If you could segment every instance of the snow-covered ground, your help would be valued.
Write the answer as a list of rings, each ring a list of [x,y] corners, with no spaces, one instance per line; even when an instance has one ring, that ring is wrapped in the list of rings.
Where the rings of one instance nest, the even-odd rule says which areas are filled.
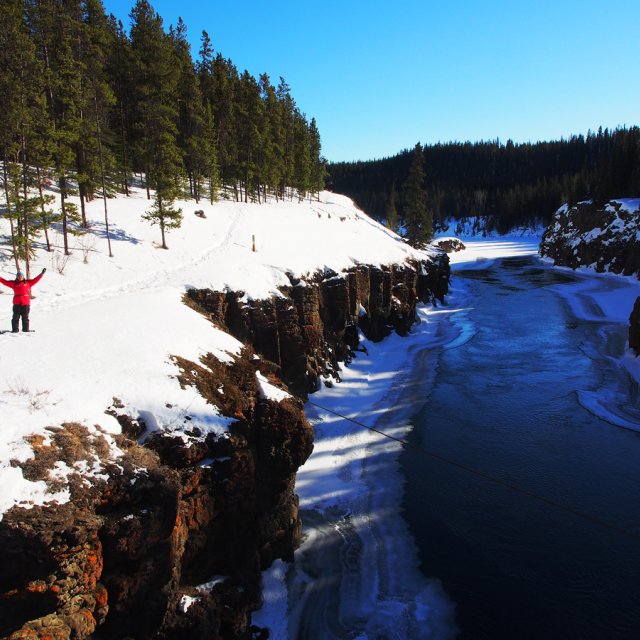
[[[203,430],[225,431],[228,422],[191,389],[180,389],[171,355],[194,359],[210,351],[222,359],[234,357],[241,345],[180,302],[187,287],[243,290],[250,299],[278,294],[278,285],[289,283],[288,273],[299,276],[327,268],[337,271],[359,263],[386,264],[424,256],[358,210],[345,197],[323,192],[320,202],[252,204],[183,202],[184,226],[168,235],[169,251],[158,248],[160,232],[140,219],[149,204],[142,191],[134,191],[133,197],[108,201],[114,258],[107,257],[101,200],[90,203],[91,243],[75,239],[73,255],[66,264],[58,246],[52,255],[39,248],[31,273],[49,269],[35,289],[30,322],[36,333],[0,336],[0,409],[3,418],[0,433],[0,514],[15,504],[40,504],[53,499],[66,500],[64,491],[52,496],[42,483],[28,482],[10,460],[28,458],[32,451],[24,439],[33,434],[49,435],[45,427],[73,420],[112,435],[120,429],[115,420],[104,413],[116,397],[131,414],[141,414],[154,429],[180,430],[187,411]],[[464,306],[456,303],[456,269],[486,268],[500,257],[536,255],[539,236],[519,236],[465,241],[468,249],[450,255],[455,277],[447,305],[419,308],[420,322],[406,339],[392,336],[377,345],[362,339],[363,352],[342,373],[343,382],[312,395],[307,412],[316,429],[315,451],[298,474],[297,490],[301,499],[306,537],[293,567],[278,562],[265,576],[265,606],[255,617],[255,623],[271,627],[273,638],[288,638],[293,630],[323,629],[329,639],[349,628],[349,637],[448,638],[455,634],[451,604],[436,582],[420,575],[415,550],[399,513],[403,479],[396,468],[401,444],[335,415],[343,415],[402,439],[435,373],[435,348],[465,340]],[[577,283],[572,299],[578,309],[587,295],[607,317],[623,319],[628,299],[640,293],[637,281],[590,275]],[[10,327],[11,292],[3,286],[0,298],[0,327]],[[14,271],[7,243],[0,245],[0,272],[9,279]],[[8,234],[8,223],[0,218],[0,234]],[[88,262],[84,264],[81,244],[88,245]],[[206,218],[193,214],[203,208]]]
[[[248,298],[257,299],[278,294],[278,286],[289,283],[288,273],[299,276],[325,269],[341,270],[359,263],[385,264],[426,255],[415,251],[395,235],[356,209],[348,198],[324,191],[319,202],[272,202],[261,205],[222,201],[212,206],[207,202],[178,202],[184,213],[183,226],[167,235],[168,250],[159,249],[160,231],[140,218],[150,205],[143,190],[134,189],[131,196],[108,200],[113,257],[108,257],[102,199],[88,203],[89,234],[71,239],[72,254],[67,260],[62,251],[62,237],[52,233],[55,250],[48,254],[40,243],[30,269],[32,277],[46,267],[46,276],[32,289],[31,326],[35,333],[0,334],[0,485],[0,516],[14,504],[28,505],[67,499],[65,490],[51,495],[43,482],[28,482],[11,460],[25,460],[33,455],[26,438],[36,433],[48,437],[46,427],[74,421],[105,433],[115,458],[119,454],[110,435],[120,430],[118,423],[104,411],[117,399],[131,415],[142,415],[150,428],[181,431],[187,413],[203,432],[225,432],[228,423],[192,389],[182,390],[174,376],[179,372],[171,359],[172,354],[195,360],[210,351],[223,360],[233,357],[242,345],[180,302],[188,287],[243,290]],[[10,281],[16,273],[11,255],[8,220],[0,216],[0,274]],[[0,285],[0,330],[11,329],[12,290]],[[72,470],[59,468],[60,476]],[[194,215],[202,209],[205,217]]]

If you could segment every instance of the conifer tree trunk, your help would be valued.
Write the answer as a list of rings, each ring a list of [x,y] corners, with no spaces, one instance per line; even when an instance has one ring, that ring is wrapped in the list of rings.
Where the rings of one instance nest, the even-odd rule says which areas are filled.
[[[101,130],[98,112],[97,93],[94,81],[94,96],[95,114],[96,134],[98,145],[99,158],[101,177],[101,184],[102,188],[104,209],[105,227],[106,236],[108,245],[109,257],[113,257],[113,256],[110,238],[108,213],[107,204],[106,182],[105,178],[104,159],[101,136]]]
[[[127,161],[126,144],[126,140],[125,117],[124,110],[121,106],[120,110],[121,118],[122,161],[123,173],[123,186],[125,194],[128,198],[129,194],[127,175]]]
[[[42,186],[42,182],[40,168],[37,164],[36,167],[36,171],[38,188],[40,199],[41,212],[41,216],[46,243],[47,251],[51,253],[51,248],[49,236],[48,231],[48,222],[44,205],[44,195]]]
[[[88,225],[87,224],[86,211],[85,207],[86,195],[86,189],[83,184],[79,184],[79,195],[81,211],[81,224],[82,228],[86,229]]]
[[[66,201],[66,178],[62,175],[59,179],[60,196],[61,200],[62,223],[64,250],[64,255],[68,256],[70,253],[68,243],[68,231]]]
[[[168,249],[165,238],[165,229],[163,209],[162,201],[162,197],[158,194],[158,203],[159,219],[160,229],[161,227],[162,247],[164,249]]]
[[[29,225],[28,187],[28,171],[26,151],[26,143],[24,134],[21,138],[22,157],[23,167],[23,193],[24,215],[24,230],[25,256],[26,276],[28,280],[30,277],[30,248]]]
[[[9,187],[7,167],[8,160],[6,150],[5,148],[3,159],[3,171],[7,216],[9,217],[11,233],[12,249],[16,270],[17,272],[19,269],[19,261],[17,248],[15,228],[12,216],[11,215],[11,207],[9,191]]]

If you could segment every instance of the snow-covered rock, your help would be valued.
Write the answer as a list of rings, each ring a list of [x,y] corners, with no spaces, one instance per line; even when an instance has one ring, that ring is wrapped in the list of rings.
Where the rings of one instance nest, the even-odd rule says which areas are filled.
[[[543,234],[540,250],[542,255],[553,260],[555,264],[572,268],[585,267],[593,268],[598,272],[609,272],[619,274],[640,276],[640,199],[620,199],[611,201],[600,207],[596,206],[590,201],[581,202],[571,207],[565,205],[556,212],[550,225]]]
[[[464,244],[460,239],[453,237],[439,237],[432,242],[433,246],[435,246],[441,249],[447,253],[451,253],[461,251],[466,248]]]

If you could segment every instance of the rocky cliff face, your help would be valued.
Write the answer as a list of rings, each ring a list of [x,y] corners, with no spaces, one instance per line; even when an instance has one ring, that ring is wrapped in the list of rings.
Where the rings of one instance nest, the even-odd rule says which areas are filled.
[[[362,331],[371,340],[381,340],[393,330],[405,336],[415,319],[416,302],[442,301],[448,289],[450,271],[448,257],[442,252],[431,261],[404,265],[378,266],[362,265],[340,274],[333,272],[318,273],[305,280],[291,279],[291,286],[281,288],[282,296],[266,301],[246,301],[242,292],[227,292],[193,289],[188,294],[189,302],[238,339],[252,344],[258,354],[278,366],[277,372],[296,393],[303,397],[317,389],[319,377],[339,379],[339,362],[349,362],[358,347],[358,330]]]
[[[557,211],[552,222],[543,235],[540,250],[542,255],[553,259],[555,264],[576,268],[582,266],[591,267],[600,272],[620,273],[626,275],[637,274],[640,278],[640,200],[629,200],[625,201],[612,201],[601,207],[597,207],[590,202],[579,203],[572,207],[563,207]]]
[[[634,307],[630,316],[629,343],[630,348],[635,351],[636,355],[640,356],[640,297],[636,299]]]
[[[640,200],[612,201],[601,207],[597,207],[590,202],[583,202],[571,207],[564,206],[557,211],[552,222],[543,235],[540,250],[541,255],[551,258],[556,265],[568,266],[574,269],[584,266],[593,268],[598,272],[608,272],[626,275],[635,275],[640,279]],[[640,355],[640,310],[637,300],[630,318],[629,345]]]
[[[225,438],[203,437],[186,426],[180,436],[151,436],[142,447],[135,441],[145,428],[141,421],[119,414],[118,402],[108,409],[123,425],[123,434],[118,441],[124,455],[105,470],[104,479],[89,485],[79,476],[70,484],[71,499],[68,504],[9,510],[0,525],[0,636],[7,638],[126,638],[250,638],[250,612],[260,605],[260,573],[275,557],[290,558],[301,534],[294,486],[295,472],[312,451],[312,430],[304,416],[302,403],[292,397],[278,402],[260,397],[256,384],[256,362],[266,377],[274,378],[270,368],[247,352],[230,367],[210,357],[199,364],[176,358],[181,371],[179,383],[192,385],[226,414],[237,418]],[[75,423],[52,430],[51,443],[33,442],[35,457],[23,470],[33,480],[48,479],[57,461],[92,463],[104,447],[101,439]]]
[[[195,428],[190,429],[188,408],[180,434],[152,434],[141,444],[146,428],[139,416],[125,415],[117,398],[106,411],[120,422],[123,434],[116,438],[123,455],[104,466],[102,475],[90,482],[78,473],[69,482],[70,502],[29,509],[15,507],[6,512],[0,526],[0,637],[13,639],[188,638],[203,639],[259,637],[260,631],[251,627],[251,612],[260,606],[260,572],[277,557],[291,559],[300,534],[297,497],[294,492],[295,472],[311,453],[314,434],[295,395],[278,402],[262,396],[257,386],[256,370],[276,385],[284,381],[303,396],[316,388],[319,376],[339,377],[339,361],[349,361],[358,347],[358,329],[378,340],[394,329],[406,333],[414,319],[416,301],[442,299],[448,288],[448,260],[444,254],[432,262],[390,267],[359,266],[343,274],[323,273],[303,281],[293,279],[278,298],[247,303],[240,292],[190,291],[188,301],[247,344],[242,356],[229,366],[208,355],[198,363],[175,357],[180,374],[176,383],[192,386],[225,415],[235,418],[225,437],[204,436]],[[20,465],[28,479],[54,482],[56,464],[85,462],[88,468],[104,458],[108,446],[100,428],[67,424],[51,429],[51,438],[33,438],[34,459]]]

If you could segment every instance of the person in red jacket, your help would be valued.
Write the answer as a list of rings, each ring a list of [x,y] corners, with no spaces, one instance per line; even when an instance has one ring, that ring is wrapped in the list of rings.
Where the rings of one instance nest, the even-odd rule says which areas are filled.
[[[14,291],[13,304],[12,332],[17,333],[19,329],[19,323],[22,318],[22,332],[29,332],[29,317],[31,294],[31,287],[38,283],[46,271],[46,267],[39,275],[34,278],[27,280],[21,271],[18,272],[14,281],[9,281],[0,277],[0,282]]]

